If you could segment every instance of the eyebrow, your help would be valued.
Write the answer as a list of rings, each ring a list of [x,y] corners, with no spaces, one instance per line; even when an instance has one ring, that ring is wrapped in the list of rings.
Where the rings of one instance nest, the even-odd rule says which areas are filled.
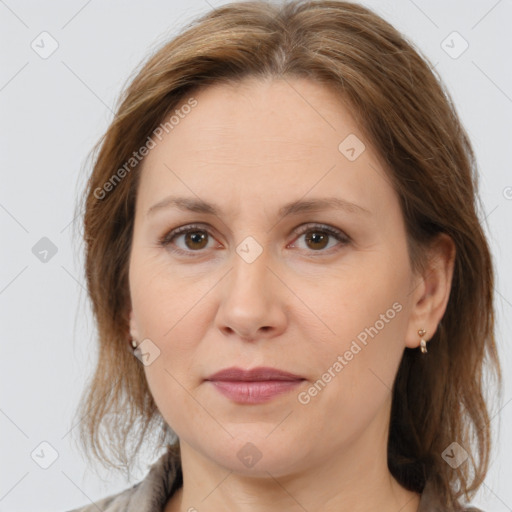
[[[280,208],[278,213],[279,217],[284,217],[303,213],[314,212],[331,209],[339,210],[354,214],[361,213],[368,215],[370,211],[359,205],[337,197],[327,197],[309,200],[297,200],[289,203]],[[146,217],[160,210],[170,208],[176,208],[183,211],[187,211],[218,216],[222,216],[222,210],[213,204],[200,199],[185,197],[169,196],[150,207],[146,213]]]

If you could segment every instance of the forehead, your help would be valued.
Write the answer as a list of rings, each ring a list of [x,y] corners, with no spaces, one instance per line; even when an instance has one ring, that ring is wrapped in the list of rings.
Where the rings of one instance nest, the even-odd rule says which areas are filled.
[[[242,150],[231,153],[243,161],[256,156],[256,162],[272,155],[272,150],[284,151],[289,144],[302,157],[314,148],[331,151],[337,150],[339,137],[351,131],[360,131],[352,117],[349,109],[345,107],[340,96],[325,86],[313,81],[304,79],[267,79],[249,78],[234,84],[218,84],[199,90],[194,96],[198,105],[172,131],[174,135],[195,138],[196,142],[192,149],[199,154],[223,148],[233,150],[243,144]],[[186,102],[186,97],[177,108],[178,111]]]
[[[363,196],[375,192],[373,200],[385,195],[384,185],[390,186],[378,158],[352,117],[350,111],[334,91],[316,82],[304,79],[268,80],[248,79],[236,84],[217,84],[200,90],[180,102],[171,114],[174,120],[144,160],[139,193],[141,202],[148,208],[147,202],[162,199],[167,193],[185,193],[207,199],[221,198],[232,202],[258,204],[296,199],[310,192],[322,194],[339,190],[345,200],[355,202],[372,200]],[[356,159],[348,158],[344,152],[347,139],[360,155]]]

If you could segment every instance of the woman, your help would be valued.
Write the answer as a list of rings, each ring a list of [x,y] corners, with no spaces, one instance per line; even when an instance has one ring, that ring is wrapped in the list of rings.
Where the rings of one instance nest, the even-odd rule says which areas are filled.
[[[107,465],[128,468],[145,437],[159,432],[159,445],[168,447],[144,479],[133,487],[75,511],[197,511],[293,510],[410,512],[476,510],[464,506],[483,482],[489,462],[490,432],[482,379],[485,364],[502,382],[494,338],[492,258],[476,212],[476,167],[472,148],[447,93],[427,62],[400,33],[370,10],[352,3],[327,0],[273,5],[263,2],[232,3],[199,19],[150,58],[129,86],[99,149],[85,200],[85,232],[88,287],[98,325],[100,350],[96,372],[82,402],[82,438],[87,451]]]

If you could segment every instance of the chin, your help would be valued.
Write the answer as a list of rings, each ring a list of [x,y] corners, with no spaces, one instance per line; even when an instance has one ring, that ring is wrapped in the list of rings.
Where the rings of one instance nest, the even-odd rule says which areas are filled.
[[[255,477],[269,478],[269,474],[275,477],[288,475],[297,469],[306,458],[306,454],[297,452],[297,444],[294,440],[294,436],[288,434],[286,440],[281,439],[277,436],[272,439],[268,436],[269,430],[266,423],[257,434],[251,434],[245,425],[243,435],[236,436],[222,443],[206,446],[200,448],[214,463],[238,474]]]

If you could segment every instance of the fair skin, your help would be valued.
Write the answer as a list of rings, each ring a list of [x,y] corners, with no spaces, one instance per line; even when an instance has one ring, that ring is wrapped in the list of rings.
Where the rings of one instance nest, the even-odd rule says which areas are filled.
[[[446,236],[430,249],[431,263],[422,275],[414,273],[408,258],[405,228],[399,202],[379,158],[336,94],[317,83],[302,79],[250,80],[235,86],[215,85],[193,94],[199,104],[146,156],[139,184],[129,274],[131,304],[130,329],[135,340],[150,339],[161,353],[145,370],[149,387],[162,416],[180,438],[184,484],[167,503],[165,511],[258,511],[416,512],[420,497],[399,485],[387,468],[387,444],[392,386],[404,349],[419,347],[418,329],[425,329],[430,340],[446,308],[452,275],[454,248]],[[246,369],[267,365],[297,374],[304,379],[292,390],[259,404],[239,403],[220,393],[205,377],[232,365]],[[343,199],[361,208],[295,212],[282,218],[278,212],[288,202],[328,197]],[[217,206],[218,214],[184,211],[171,206],[147,210],[170,195],[204,200]],[[352,162],[337,147],[351,133],[364,142],[366,149]],[[236,249],[247,237],[253,237],[263,252],[250,263]],[[175,228],[199,223],[189,236],[180,232],[166,247],[157,241]],[[374,332],[353,356],[344,356],[358,336],[373,326]],[[262,458],[250,467],[237,455],[246,444]],[[331,367],[330,379],[316,395],[311,388]],[[325,227],[339,229],[351,240],[339,242]],[[331,370],[340,354],[345,359],[341,370]]]

